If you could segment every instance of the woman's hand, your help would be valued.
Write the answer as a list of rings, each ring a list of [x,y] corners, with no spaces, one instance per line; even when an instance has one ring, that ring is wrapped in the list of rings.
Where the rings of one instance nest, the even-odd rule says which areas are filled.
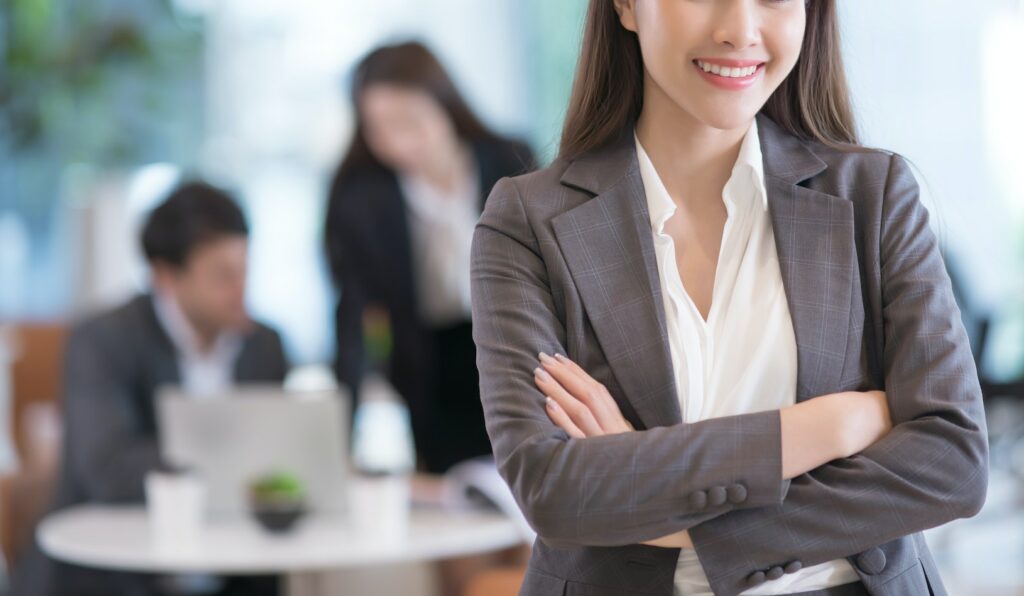
[[[552,357],[544,353],[539,354],[541,366],[534,370],[534,380],[540,390],[547,396],[546,407],[549,417],[573,438],[582,438],[634,431],[633,427],[622,415],[616,403],[605,387],[594,379],[575,363],[559,353]]]
[[[552,421],[574,438],[579,439],[610,434],[615,434],[635,431],[634,427],[624,418],[618,406],[605,387],[594,379],[579,366],[564,356],[557,354],[553,357],[541,352],[539,356],[541,365],[534,370],[534,380],[539,389],[547,396],[546,410]],[[642,543],[667,548],[693,548],[688,532],[684,530],[679,532]]]

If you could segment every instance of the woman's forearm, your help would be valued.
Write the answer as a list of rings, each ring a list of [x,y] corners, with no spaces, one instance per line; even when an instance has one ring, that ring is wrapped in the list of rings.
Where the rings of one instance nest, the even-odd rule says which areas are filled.
[[[835,395],[829,395],[816,399],[804,401],[780,410],[782,454],[782,475],[784,479],[791,479],[845,455],[845,435],[841,426],[842,421],[839,415],[838,400],[834,399]]]
[[[782,451],[782,474],[785,479],[790,479],[844,455],[844,434],[839,427],[841,420],[838,416],[838,400],[829,395],[818,399],[805,401],[780,410]],[[666,548],[692,548],[692,542],[687,531],[684,530],[642,543],[650,545]]]
[[[836,459],[847,457],[859,452],[885,435],[892,427],[883,391],[847,392],[826,395],[781,409],[782,473],[784,479],[791,479]],[[643,543],[666,548],[693,548],[688,531],[683,530]]]
[[[782,451],[782,473],[784,478],[790,479],[843,455],[843,433],[839,432],[838,400],[829,395],[821,398],[807,401],[780,410]],[[667,548],[693,548],[688,531],[683,530],[643,543],[649,545]]]
[[[830,394],[795,404],[780,410],[782,450],[782,473],[784,479],[791,479],[836,459],[852,456],[866,448],[884,436],[892,428],[885,393],[881,391],[863,392],[845,392]]]

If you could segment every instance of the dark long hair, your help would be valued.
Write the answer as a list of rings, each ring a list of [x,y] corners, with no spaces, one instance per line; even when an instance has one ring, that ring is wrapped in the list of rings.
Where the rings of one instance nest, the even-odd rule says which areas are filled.
[[[450,117],[457,135],[463,140],[471,142],[496,138],[494,133],[488,129],[469,107],[440,61],[426,46],[418,42],[406,42],[395,45],[383,46],[373,50],[360,61],[353,73],[350,93],[356,121],[354,137],[336,175],[336,180],[346,179],[350,173],[362,170],[385,167],[370,150],[365,137],[365,122],[360,110],[360,101],[364,92],[373,84],[387,84],[420,90],[431,96]]]
[[[573,158],[585,152],[602,147],[618,138],[639,117],[643,103],[643,63],[637,35],[622,26],[612,0],[591,0],[586,18],[581,50],[561,140],[560,157]],[[851,149],[859,144],[840,49],[837,13],[834,0],[808,0],[807,5],[807,24],[799,58],[793,70],[770,97],[761,111],[788,132],[804,139],[815,140],[836,148]]]

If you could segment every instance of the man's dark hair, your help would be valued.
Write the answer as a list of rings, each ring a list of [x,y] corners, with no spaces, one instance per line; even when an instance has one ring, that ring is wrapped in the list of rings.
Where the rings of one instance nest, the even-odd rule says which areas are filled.
[[[141,242],[145,256],[150,263],[159,261],[178,267],[184,266],[188,258],[196,248],[206,243],[228,236],[248,236],[248,228],[242,211],[227,193],[206,183],[198,182],[188,182],[177,187],[168,198],[151,212],[142,231]]]

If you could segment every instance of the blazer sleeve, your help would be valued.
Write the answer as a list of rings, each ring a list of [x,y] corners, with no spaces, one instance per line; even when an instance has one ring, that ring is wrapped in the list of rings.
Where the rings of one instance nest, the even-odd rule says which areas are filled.
[[[365,283],[353,258],[348,227],[352,215],[342,209],[342,197],[336,183],[332,192],[326,218],[325,240],[328,262],[333,280],[341,292],[335,314],[335,328],[336,350],[334,366],[337,379],[349,388],[353,400],[359,398],[357,394],[365,366],[365,352],[363,342],[362,317],[366,302],[366,292]]]
[[[273,382],[282,383],[285,381],[290,367],[283,345],[281,338],[278,332],[268,327],[263,327],[261,334],[265,343],[265,352],[263,369],[263,373],[267,379]]]
[[[738,593],[747,575],[798,559],[804,567],[850,556],[898,538],[977,513],[984,502],[987,485],[987,432],[976,368],[947,273],[913,174],[902,157],[892,156],[883,200],[879,245],[884,342],[883,365],[886,393],[895,428],[885,437],[856,456],[834,461],[793,480],[783,504],[757,510],[735,511],[692,528],[690,533],[716,593]],[[745,557],[734,556],[741,549]]]
[[[70,336],[65,354],[64,409],[65,436],[69,446],[64,451],[71,474],[83,485],[88,500],[102,503],[121,502],[141,502],[144,498],[144,479],[147,472],[162,466],[156,437],[146,425],[130,381],[120,372],[125,364],[97,329],[87,326],[76,329]]]
[[[730,510],[780,504],[790,483],[782,479],[780,424],[778,411],[719,418],[689,424],[574,440],[549,419],[543,405],[544,397],[532,381],[539,350],[565,351],[566,329],[556,312],[546,266],[514,181],[505,177],[495,186],[474,234],[471,263],[473,328],[486,426],[500,471],[529,523],[546,543],[558,547],[581,545],[616,546],[651,540],[689,527]]]

